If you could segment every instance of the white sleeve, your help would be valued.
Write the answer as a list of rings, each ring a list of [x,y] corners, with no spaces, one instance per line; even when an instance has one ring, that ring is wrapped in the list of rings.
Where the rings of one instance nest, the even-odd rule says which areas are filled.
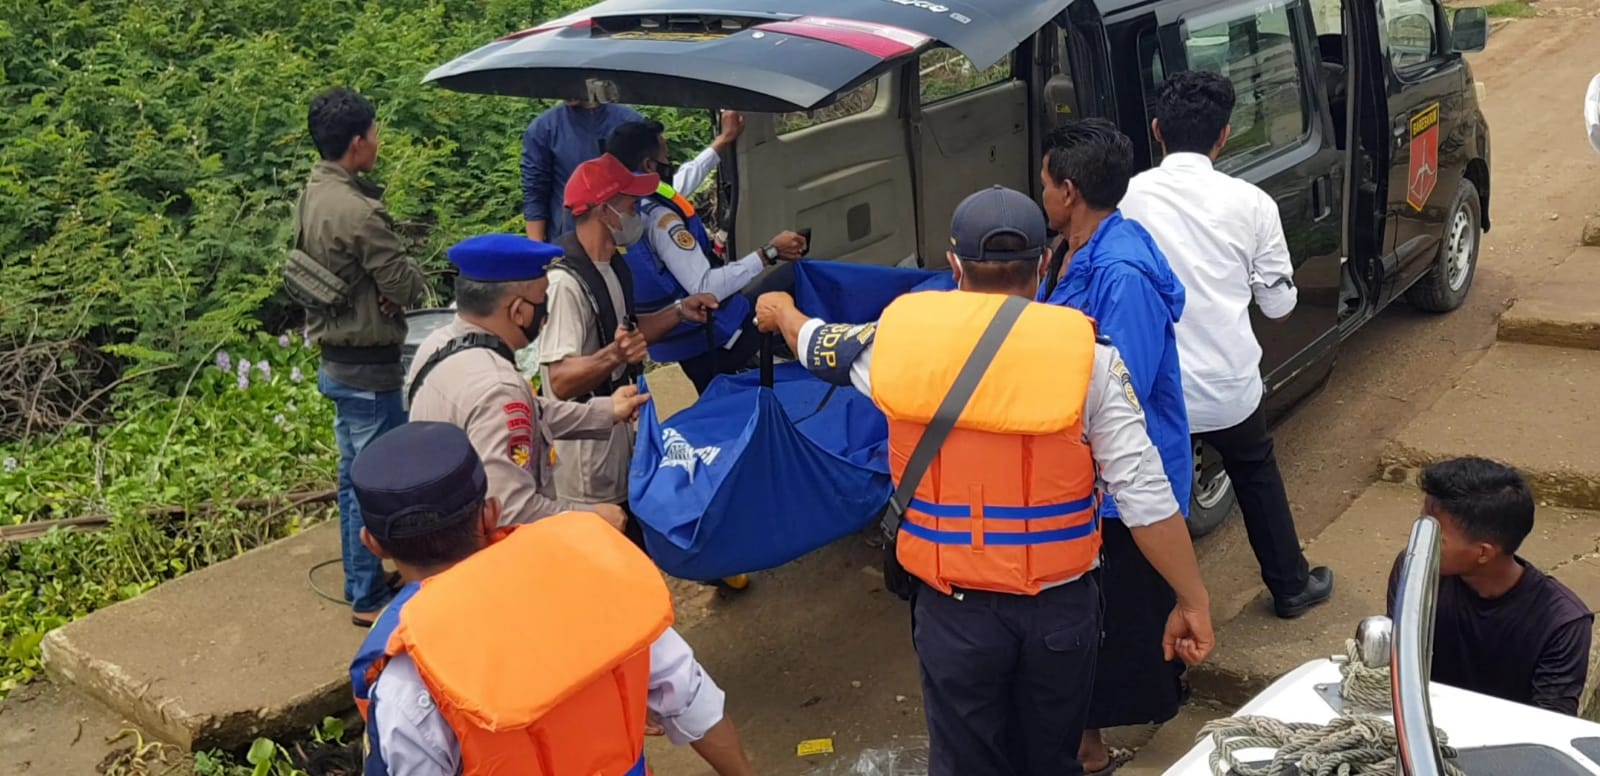
[[[1105,487],[1114,498],[1124,524],[1131,528],[1147,526],[1178,515],[1178,507],[1158,451],[1149,438],[1142,409],[1137,402],[1125,364],[1115,348],[1097,343],[1083,420],[1085,434]]]
[[[674,189],[687,198],[696,192],[720,162],[719,154],[712,148],[707,146],[695,158],[679,167],[674,176],[672,183]]]
[[[1597,74],[1591,81],[1588,87],[1584,105],[1585,119],[1588,138],[1591,145],[1596,151],[1600,153],[1600,74]]]
[[[875,342],[869,341],[854,357],[849,365],[849,377],[851,385],[867,396],[871,397],[870,366]],[[802,327],[797,338],[797,358],[813,373],[833,371],[821,366],[812,364],[809,357],[812,351],[813,342],[819,330],[828,324],[820,318],[811,318]],[[863,328],[876,324],[861,324],[853,327],[845,336],[852,336]],[[817,374],[821,378],[834,382],[828,374]]]
[[[1294,284],[1292,258],[1287,245],[1277,204],[1269,195],[1257,188],[1256,239],[1249,274],[1254,298],[1264,314],[1271,319],[1281,319],[1292,312],[1297,302],[1297,289]]]
[[[459,771],[460,747],[454,733],[438,711],[411,658],[403,653],[391,659],[371,688],[373,716],[372,726],[378,734],[379,748],[391,776],[454,776]]]
[[[724,718],[725,695],[696,660],[691,648],[674,629],[668,628],[651,646],[647,708],[659,719],[669,740],[677,746],[697,741]]]
[[[730,297],[759,275],[765,266],[755,253],[717,268],[712,268],[680,216],[665,207],[656,207],[650,211],[649,235],[650,245],[655,255],[689,294],[710,293],[719,300]]]

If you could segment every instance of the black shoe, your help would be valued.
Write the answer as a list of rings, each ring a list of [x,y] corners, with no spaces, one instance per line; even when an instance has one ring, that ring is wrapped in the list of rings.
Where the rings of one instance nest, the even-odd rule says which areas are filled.
[[[1306,587],[1303,591],[1296,595],[1282,598],[1274,597],[1274,611],[1279,618],[1290,619],[1298,617],[1317,605],[1324,603],[1330,599],[1334,588],[1334,574],[1328,567],[1320,566],[1310,570]]]

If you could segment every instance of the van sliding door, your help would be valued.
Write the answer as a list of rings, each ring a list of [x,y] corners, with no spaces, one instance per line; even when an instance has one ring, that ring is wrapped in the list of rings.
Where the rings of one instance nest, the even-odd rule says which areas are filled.
[[[893,266],[915,256],[917,248],[915,217],[907,136],[897,98],[901,71],[895,69],[845,93],[839,101],[814,111],[780,114],[746,114],[746,128],[737,145],[738,208],[735,216],[734,249],[738,256],[756,249],[784,229],[812,229],[811,257]]]
[[[918,163],[917,189],[923,210],[919,244],[923,263],[930,267],[948,267],[949,225],[955,208],[968,194],[998,184],[1026,193],[1032,192],[1032,147],[1028,127],[1028,96],[1026,83],[1017,76],[1012,54],[981,70],[952,48],[933,48],[922,53],[917,64],[917,93],[922,119],[915,122]]]

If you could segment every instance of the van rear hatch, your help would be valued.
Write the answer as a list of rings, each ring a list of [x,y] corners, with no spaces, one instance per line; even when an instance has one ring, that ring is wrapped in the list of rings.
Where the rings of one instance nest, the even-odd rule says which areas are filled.
[[[807,0],[805,14],[775,11],[770,0],[608,0],[565,17],[501,38],[433,70],[424,80],[455,91],[540,98],[598,99],[615,102],[776,112],[810,110],[834,102],[839,95],[930,46],[942,44],[958,50],[980,69],[997,61],[1067,6],[1069,0]]]

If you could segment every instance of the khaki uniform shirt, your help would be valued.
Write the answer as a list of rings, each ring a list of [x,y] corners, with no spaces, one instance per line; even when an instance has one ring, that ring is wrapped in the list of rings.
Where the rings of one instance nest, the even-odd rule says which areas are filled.
[[[526,523],[564,511],[587,508],[597,502],[558,499],[553,470],[557,469],[551,455],[553,439],[610,438],[614,422],[611,398],[596,399],[586,403],[564,402],[535,397],[530,386],[512,364],[488,348],[459,352],[433,368],[411,402],[410,420],[448,422],[464,429],[485,466],[489,494],[502,502],[501,524]],[[431,334],[420,346],[407,377],[407,389],[429,357],[453,338],[485,330],[458,319]]]
[[[634,441],[633,424],[618,424],[606,438],[590,440],[557,440],[555,447],[557,460],[563,463],[556,471],[556,489],[561,498],[584,502],[626,504],[629,496],[628,477]],[[548,398],[550,384],[549,365],[569,357],[590,355],[601,349],[594,308],[581,281],[569,272],[551,271],[548,293],[548,320],[538,340],[542,384]],[[606,283],[620,320],[626,308],[621,286],[609,262],[596,261],[594,265]],[[612,379],[621,379],[626,367],[613,372]]]

